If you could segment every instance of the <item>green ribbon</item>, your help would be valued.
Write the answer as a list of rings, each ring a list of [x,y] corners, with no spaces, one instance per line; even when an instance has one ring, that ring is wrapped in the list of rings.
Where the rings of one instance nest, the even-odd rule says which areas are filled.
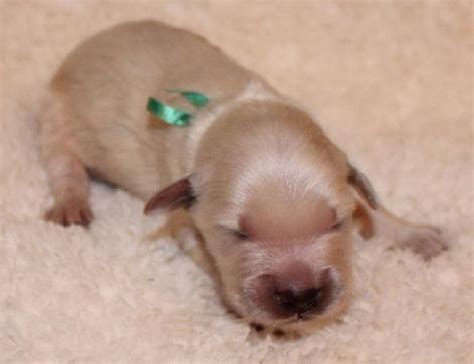
[[[168,89],[170,90],[166,90],[167,92],[174,93],[178,93],[182,95],[185,98],[193,105],[198,108],[199,108],[203,107],[207,105],[209,101],[209,98],[205,95],[199,92],[182,90]]]
[[[193,115],[182,110],[165,104],[152,97],[149,97],[147,105],[147,110],[156,117],[171,125],[178,126],[188,126]],[[173,92],[181,94],[184,98],[197,108],[203,107],[207,105],[210,99],[205,95],[199,92],[182,90],[165,90],[168,92]]]
[[[186,112],[176,108],[166,105],[151,97],[149,97],[147,105],[147,110],[156,117],[162,120],[168,124],[176,126],[188,126],[192,115]]]

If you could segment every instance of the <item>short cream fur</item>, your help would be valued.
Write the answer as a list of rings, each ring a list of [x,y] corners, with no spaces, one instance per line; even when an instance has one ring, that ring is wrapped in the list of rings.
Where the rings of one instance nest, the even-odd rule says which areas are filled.
[[[140,360],[196,362],[251,361],[377,360],[386,362],[467,361],[472,358],[469,327],[472,323],[472,212],[471,99],[469,34],[470,30],[469,6],[368,4],[356,6],[324,4],[274,7],[270,5],[230,5],[179,3],[99,5],[72,3],[3,3],[2,124],[2,246],[2,309],[1,354],[11,361],[29,360],[136,361]],[[426,265],[409,253],[384,251],[376,241],[362,243],[355,261],[355,296],[351,309],[341,325],[334,325],[294,343],[276,343],[247,339],[248,328],[229,317],[216,300],[210,281],[170,242],[140,243],[157,221],[141,217],[141,202],[124,193],[94,184],[92,202],[97,217],[90,231],[75,228],[64,231],[37,218],[50,201],[44,173],[38,160],[33,119],[46,81],[67,51],[86,36],[120,21],[146,17],[158,13],[157,18],[195,30],[218,44],[240,62],[257,70],[284,92],[316,110],[329,136],[359,161],[371,177],[382,198],[402,214],[413,219],[442,225],[456,241],[450,252]]]

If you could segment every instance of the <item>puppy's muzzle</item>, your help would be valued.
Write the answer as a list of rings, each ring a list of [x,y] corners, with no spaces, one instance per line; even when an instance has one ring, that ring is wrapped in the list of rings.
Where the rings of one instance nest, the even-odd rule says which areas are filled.
[[[286,318],[295,317],[299,319],[308,319],[313,315],[323,313],[333,299],[334,283],[329,268],[314,272],[311,268],[306,265],[296,263],[280,272],[275,272],[271,274],[264,274],[259,277],[257,301],[265,310],[277,318]]]

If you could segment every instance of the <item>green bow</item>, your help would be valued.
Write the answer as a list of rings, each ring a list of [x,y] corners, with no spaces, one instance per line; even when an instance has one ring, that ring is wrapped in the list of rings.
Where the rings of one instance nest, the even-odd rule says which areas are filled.
[[[147,109],[151,114],[167,123],[168,124],[176,126],[188,126],[193,115],[182,110],[163,103],[150,96],[147,105]],[[168,92],[180,93],[184,98],[197,108],[201,108],[207,105],[210,99],[205,95],[199,92],[183,90],[165,90]]]

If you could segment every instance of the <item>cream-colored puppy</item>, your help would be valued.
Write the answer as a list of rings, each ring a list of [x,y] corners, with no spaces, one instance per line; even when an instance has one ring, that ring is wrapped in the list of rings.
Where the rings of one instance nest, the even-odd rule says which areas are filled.
[[[352,230],[356,224],[363,235],[384,234],[397,246],[410,248],[428,259],[446,248],[438,229],[414,225],[394,217],[379,205],[366,178],[350,164],[345,154],[328,139],[310,114],[277,92],[262,78],[236,64],[217,48],[195,34],[152,21],[144,21],[119,25],[86,41],[69,55],[54,77],[41,116],[43,154],[56,204],[46,214],[47,219],[64,225],[75,224],[87,225],[93,219],[88,200],[88,171],[149,201],[144,212],[167,211],[180,208],[186,210],[205,241],[205,246],[214,264],[223,300],[233,311],[258,328],[265,326],[277,330],[304,331],[331,320],[345,310],[350,295]],[[194,113],[189,127],[170,126],[153,118],[144,108],[150,95],[164,103]],[[195,111],[180,94],[166,92],[170,89],[194,90],[209,96],[209,104]]]

